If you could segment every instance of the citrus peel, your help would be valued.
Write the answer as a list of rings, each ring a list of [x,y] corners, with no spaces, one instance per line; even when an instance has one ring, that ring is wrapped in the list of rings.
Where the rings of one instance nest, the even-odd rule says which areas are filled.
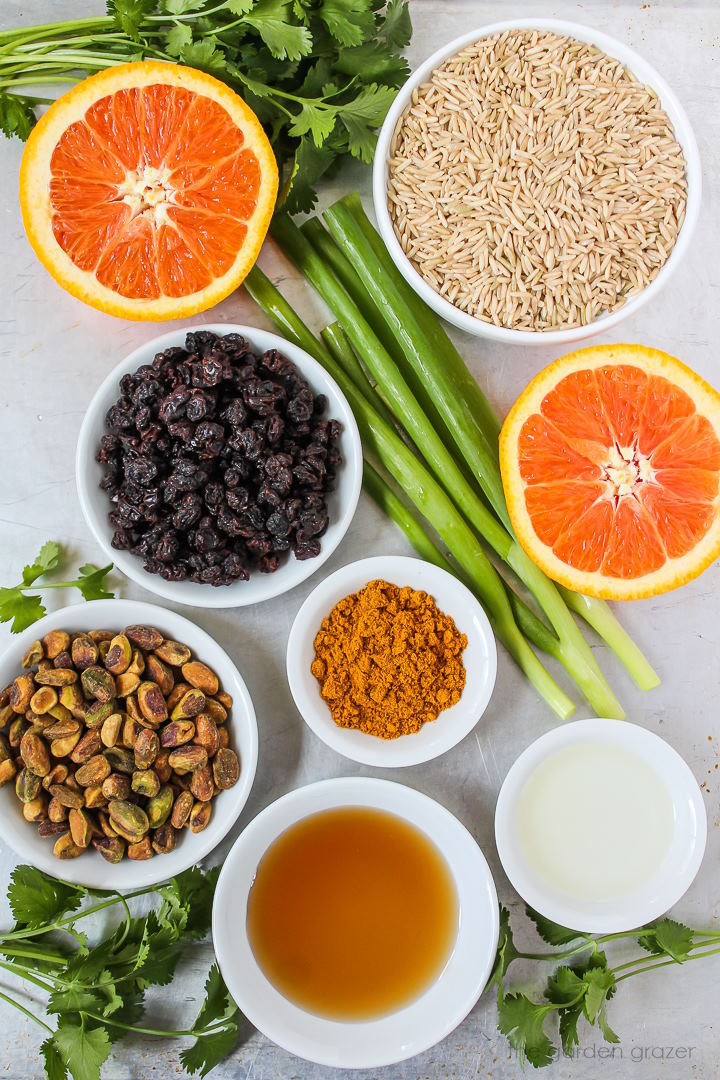
[[[606,599],[635,599],[669,591],[696,577],[720,555],[720,394],[688,367],[667,353],[635,345],[611,345],[586,348],[563,357],[537,374],[516,402],[504,423],[500,438],[501,473],[512,525],[524,550],[547,575],[574,591]]]

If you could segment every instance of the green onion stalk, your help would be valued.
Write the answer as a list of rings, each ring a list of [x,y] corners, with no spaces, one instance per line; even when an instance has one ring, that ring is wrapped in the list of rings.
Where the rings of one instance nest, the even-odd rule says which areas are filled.
[[[512,534],[486,504],[477,488],[459,465],[413,393],[398,365],[380,341],[352,298],[333,273],[326,260],[286,215],[274,218],[271,228],[272,235],[334,313],[353,347],[382,388],[387,405],[410,437],[432,472],[476,532],[517,575],[532,592],[545,612],[567,654],[573,678],[596,713],[601,716],[622,718],[625,714],[603,675],[593,654],[555,586],[531,561]],[[440,381],[423,374],[422,380],[450,429],[452,408],[447,389],[439,390]],[[374,258],[372,268],[360,268],[358,255],[353,254],[351,261],[365,282],[377,270],[378,280],[382,274]],[[482,445],[479,452],[483,462],[482,475],[488,477],[492,463],[488,449]],[[485,494],[492,507],[502,496],[494,491],[490,482]],[[421,334],[417,322],[413,327],[413,334]],[[496,469],[500,494],[503,485]],[[465,442],[458,448],[464,453]],[[353,270],[349,266],[348,281]],[[477,447],[480,441],[470,440]]]
[[[361,281],[365,297],[370,297],[377,320],[390,332],[397,348],[391,354],[406,375],[411,371],[425,384],[429,395],[446,422],[446,427],[501,523],[512,534],[498,464],[498,437],[500,421],[435,315],[407,284],[392,260],[382,240],[367,217],[357,194],[350,194],[332,206],[324,215],[331,235],[354,268],[355,280]],[[583,596],[551,584],[551,592],[541,583],[541,572],[526,565],[530,561],[517,542],[507,562],[537,597],[562,639],[564,632],[583,653],[584,649],[569,625],[566,606],[585,619],[617,655],[641,689],[648,690],[660,685],[658,676],[604,601]],[[526,575],[531,574],[533,583],[527,581]],[[345,286],[351,285],[352,279],[346,279]],[[552,618],[553,612],[562,628]]]
[[[422,558],[438,566],[457,577],[473,592],[472,583],[457,565],[450,555],[443,554],[436,542],[428,533],[426,527],[413,507],[407,505],[392,488],[391,483],[376,470],[372,463],[366,460],[363,477],[365,490],[390,519],[403,531],[411,544]],[[508,599],[519,629],[532,644],[568,667],[569,660],[559,640],[552,631],[505,582]],[[339,324],[335,322],[326,327],[320,335],[334,357],[350,378],[357,376],[357,359],[347,338]],[[383,404],[374,392],[370,384],[366,381],[360,388],[364,395],[379,411]]]
[[[245,287],[251,296],[289,339],[316,358],[336,381],[348,400],[359,428],[366,458],[379,461],[449,548],[485,609],[496,633],[533,686],[560,718],[565,719],[575,710],[573,703],[550,675],[533,651],[517,625],[503,581],[486,555],[469,525],[443,488],[388,422],[384,419],[345,369],[315,337],[259,267],[255,266],[245,279]]]

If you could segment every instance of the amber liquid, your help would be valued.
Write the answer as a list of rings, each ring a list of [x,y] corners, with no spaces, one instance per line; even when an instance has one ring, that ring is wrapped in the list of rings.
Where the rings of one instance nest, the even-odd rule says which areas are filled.
[[[370,1019],[397,1010],[419,996],[440,974],[453,950],[458,928],[458,900],[454,882],[442,853],[419,829],[391,813],[359,807],[347,807],[319,812],[294,824],[276,839],[260,861],[247,904],[247,931],[254,956],[268,979],[284,996],[308,1011],[337,1020]]]

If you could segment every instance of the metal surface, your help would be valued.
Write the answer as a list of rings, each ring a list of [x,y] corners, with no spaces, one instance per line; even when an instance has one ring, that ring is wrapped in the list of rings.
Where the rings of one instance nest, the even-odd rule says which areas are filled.
[[[0,398],[0,581],[10,584],[46,538],[66,543],[75,563],[101,557],[81,519],[74,483],[74,444],[85,407],[101,379],[129,351],[158,333],[158,326],[121,322],[89,309],[60,290],[35,259],[23,235],[16,193],[21,144],[1,140],[0,182],[2,215],[0,336],[2,387]],[[661,297],[640,311],[611,338],[655,345],[679,356],[716,385],[720,384],[720,319],[718,253],[720,246],[720,8],[713,2],[509,2],[501,5],[475,0],[413,0],[413,64],[428,56],[441,42],[501,17],[533,14],[585,21],[629,43],[652,62],[673,86],[693,122],[701,152],[705,184],[701,220],[688,256]],[[684,756],[705,788],[710,835],[704,864],[692,888],[676,910],[679,917],[705,928],[720,916],[720,742],[718,678],[720,563],[678,593],[624,607],[619,614],[661,673],[662,687],[648,695],[637,691],[604,647],[596,644],[598,656],[632,719],[663,736]],[[575,1061],[562,1060],[544,1071],[547,1078],[703,1078],[719,1077],[718,959],[647,975],[624,984],[609,1008],[609,1019],[622,1041],[609,1048],[585,1025]],[[314,737],[295,711],[285,679],[285,647],[292,618],[316,581],[314,577],[288,595],[247,610],[209,612],[177,608],[215,636],[237,662],[254,698],[260,731],[260,759],[254,790],[234,834],[264,806],[291,788],[325,777],[374,772],[340,758]],[[531,740],[554,725],[552,717],[500,648],[497,684],[490,706],[473,734],[448,754],[423,766],[382,774],[432,795],[455,813],[479,841],[493,868],[500,896],[523,927],[522,907],[500,870],[493,842],[492,814],[499,785],[514,758]],[[379,1079],[520,1077],[520,1065],[495,1031],[495,1001],[487,994],[463,1024],[439,1046],[406,1064],[374,1074]],[[502,348],[457,333],[455,339],[479,381],[502,413],[536,371],[557,354],[551,349]],[[370,1080],[370,1074],[344,1074],[306,1064],[277,1049],[254,1030],[246,1030],[241,1047],[212,1077],[326,1079],[345,1075]],[[320,574],[372,553],[408,553],[404,539],[364,496],[346,539]],[[115,1080],[180,1076],[177,1044],[128,1039],[118,1045],[103,1074]],[[212,950],[199,945],[168,991],[150,996],[152,1017],[176,1027],[193,1017]],[[39,1076],[40,1030],[2,1004],[1,1074],[14,1080]],[[75,16],[103,6],[70,0],[1,1],[0,20],[4,26]],[[313,327],[322,326],[323,310],[277,253],[266,249],[260,261]],[[239,292],[199,320],[268,324],[247,297]],[[359,185],[369,207],[369,170],[350,166],[322,193],[323,203]],[[14,857],[0,846],[0,894],[3,898]],[[119,594],[151,600],[142,589],[121,581]],[[50,608],[77,599],[53,595]],[[9,628],[2,626],[0,647],[9,641]],[[223,859],[230,837],[212,858]],[[520,983],[524,973],[518,964],[512,981]],[[575,716],[589,715],[581,704]]]

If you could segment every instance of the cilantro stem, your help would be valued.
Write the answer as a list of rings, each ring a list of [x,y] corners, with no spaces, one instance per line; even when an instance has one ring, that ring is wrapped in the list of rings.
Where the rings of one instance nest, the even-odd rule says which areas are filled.
[[[16,45],[19,39],[21,43],[37,41],[46,38],[56,38],[63,41],[66,34],[73,33],[77,30],[90,29],[101,29],[106,26],[115,24],[112,16],[101,16],[99,17],[73,20],[57,23],[38,24],[31,27],[17,27],[0,31],[0,42],[5,41]]]
[[[15,999],[1,991],[0,992],[0,998],[20,1011],[27,1017],[32,1020],[46,1031],[50,1035],[54,1034],[53,1029],[46,1024]]]
[[[649,927],[622,932],[612,933],[586,939],[573,948],[561,951],[537,953],[533,952],[517,952],[517,959],[552,962],[569,958],[577,955],[589,949],[596,951],[598,946],[614,941],[648,936],[655,936],[655,928]],[[720,941],[720,932],[712,932],[692,931],[695,936],[709,939],[690,947],[696,948]],[[650,954],[645,958],[639,958],[621,966],[614,970],[620,970],[633,964],[648,962],[653,959],[654,954]]]
[[[565,951],[537,953],[529,952],[517,952],[517,958],[532,960],[553,962],[571,957],[590,949],[596,951],[598,946],[609,942],[626,938],[635,938],[641,935],[648,935],[655,934],[653,930],[636,929],[628,931],[608,934],[596,937],[585,938],[581,943]]]
[[[649,965],[654,961],[658,960],[658,954],[650,953],[616,966],[613,970],[616,972],[623,971],[641,965]],[[702,942],[692,943],[687,950],[694,953],[700,949],[707,949],[712,945],[718,944],[720,948],[720,935],[713,935],[705,938]],[[692,958],[692,956],[688,956],[684,960],[680,960],[670,957],[668,963],[681,964]]]
[[[18,948],[10,946],[7,947],[3,946],[0,950],[4,955],[22,957],[30,959],[35,959],[46,962],[57,959],[59,963],[64,963],[66,958],[60,957],[56,957],[46,952],[29,949]]]
[[[73,76],[69,74],[70,71],[75,69],[68,69],[67,75],[43,75],[41,80],[37,77],[15,78],[16,77],[0,79],[0,87],[4,86],[8,86],[36,85],[40,80],[43,84],[68,83],[74,83],[80,81],[78,77]],[[46,104],[51,104],[55,99],[51,98],[29,97],[22,95],[28,100],[39,103]],[[23,590],[30,587],[22,585]]]
[[[127,1031],[166,1038],[177,1037],[200,1037],[210,1033],[216,1033],[221,1029],[222,1025],[209,1025],[205,1028],[185,1030],[164,1030],[126,1024],[108,1017],[103,1017],[91,1012],[82,1010],[81,1014],[102,1023],[111,1025]],[[222,1024],[227,1024],[228,1020],[224,1020]]]
[[[187,14],[173,14],[172,19],[173,22],[190,21],[196,20],[201,17],[206,17],[221,11],[227,8],[227,4],[224,2],[208,9],[196,9]],[[145,19],[149,22],[168,22],[168,15],[148,15]]]
[[[19,586],[24,591],[38,590],[43,591],[46,589],[59,588],[72,588],[77,587],[78,583],[84,580],[81,578],[73,581],[51,582],[37,584]]]
[[[666,966],[682,964],[720,953],[720,945],[718,947],[695,953],[682,961],[670,959],[650,964],[645,960],[639,960],[636,962],[644,965],[626,973],[616,978],[616,984],[634,975]],[[614,969],[613,973],[631,965],[632,967],[632,962]],[[649,957],[646,959],[654,959],[654,957]]]
[[[118,894],[100,903],[91,906],[83,910],[75,912],[61,920],[38,927],[17,931],[12,931],[6,934],[0,934],[0,951],[2,951],[2,942],[24,939],[44,934],[54,930],[61,930],[80,919],[121,902],[126,905],[126,901],[155,892],[155,886],[149,886],[130,893],[123,897]]]
[[[20,965],[14,965],[8,962],[0,962],[0,968],[7,970],[12,973],[18,975],[24,980],[29,982],[38,987],[47,993],[52,992],[53,988],[52,983],[45,982],[34,975],[25,968]]]

